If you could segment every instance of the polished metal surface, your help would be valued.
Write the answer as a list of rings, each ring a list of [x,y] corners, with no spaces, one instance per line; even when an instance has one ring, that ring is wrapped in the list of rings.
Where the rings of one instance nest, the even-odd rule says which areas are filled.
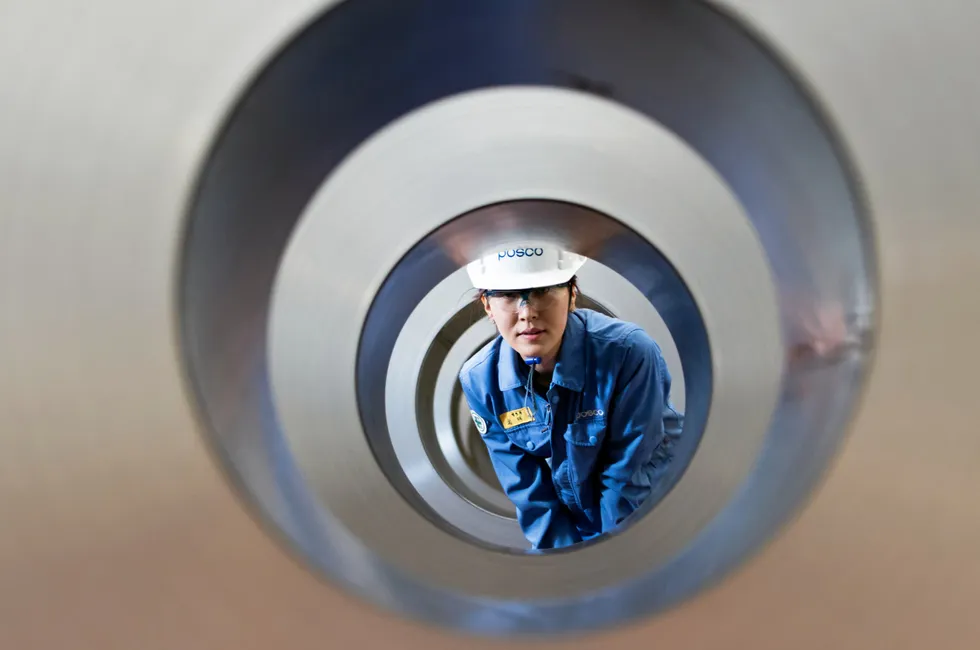
[[[785,298],[809,288],[802,301],[835,300],[852,312],[855,296],[869,292],[866,230],[846,167],[827,128],[789,74],[739,28],[703,5],[649,6],[562,4],[526,17],[539,21],[540,48],[523,59],[486,58],[484,48],[454,49],[444,40],[474,23],[514,17],[500,8],[528,5],[481,5],[488,14],[437,14],[452,30],[433,20],[426,53],[446,48],[440,61],[453,61],[451,76],[430,75],[421,89],[391,67],[382,104],[355,95],[311,113],[302,74],[316,70],[317,83],[342,93],[347,76],[326,74],[336,66],[356,69],[362,56],[373,57],[359,39],[338,58],[327,35],[342,28],[365,33],[399,14],[329,14],[276,59],[253,87],[217,142],[190,218],[184,314],[190,362],[215,441],[235,478],[313,567],[383,605],[444,625],[491,634],[568,631],[618,623],[664,609],[723,576],[770,536],[806,497],[840,440],[862,373],[838,366],[835,411],[800,411],[787,398],[774,420],[783,351],[769,276],[770,264]],[[608,264],[637,286],[666,318],[690,373],[683,456],[698,448],[690,466],[677,461],[658,508],[621,533],[575,554],[513,555],[455,527],[414,490],[394,452],[386,425],[384,376],[400,324],[433,285],[487,247],[526,237],[547,237]],[[270,322],[269,359],[277,422],[248,413],[267,396],[226,391],[242,355],[228,356],[209,332],[224,332],[243,317],[221,306],[220,296],[232,290],[249,291],[250,319]],[[215,265],[214,246],[224,253],[260,248],[264,259],[278,259],[276,231],[298,203],[306,215],[291,235],[268,312],[266,282],[253,267]],[[561,82],[547,70],[576,69],[585,50],[636,110],[585,93],[527,85],[529,80]],[[232,456],[257,428],[268,438],[287,441],[291,457],[269,454],[267,463],[285,479],[270,484],[256,465],[245,465]],[[380,121],[368,139],[343,160],[325,154],[337,140],[367,128],[374,111],[402,102],[421,106],[392,122]],[[599,220],[580,209],[534,215],[503,206],[492,216],[475,211],[483,205],[538,197],[589,206],[615,218]],[[639,17],[651,30],[641,42],[659,66],[625,76],[636,55],[608,47],[614,34],[633,29]],[[726,148],[752,135],[777,139],[769,150],[730,158]],[[288,153],[279,140],[253,137],[299,126],[307,113],[312,119]],[[327,179],[309,200],[294,180],[320,176]],[[718,101],[719,83],[735,75],[742,83],[726,101]],[[684,33],[704,34],[727,48],[725,58]],[[461,93],[488,74],[505,86]],[[657,58],[658,49],[673,43],[681,57]],[[709,72],[701,84],[678,83],[690,74]],[[670,264],[657,266],[650,242],[654,242]],[[809,256],[786,255],[805,238]],[[712,106],[698,121],[686,107]],[[828,384],[807,403],[826,403]],[[370,215],[398,215],[371,227]],[[781,329],[791,330],[796,313],[787,313]],[[749,102],[745,87],[765,93]],[[753,231],[736,197],[744,197]]]
[[[665,604],[635,597],[662,583],[673,558],[722,510],[756,462],[779,390],[782,353],[774,292],[761,247],[734,197],[703,160],[655,123],[608,101],[561,89],[523,87],[472,92],[432,104],[390,125],[344,161],[310,201],[282,259],[270,312],[269,361],[277,411],[298,468],[332,521],[319,529],[328,542],[334,528],[348,529],[370,550],[418,579],[411,595],[400,591],[402,608],[440,623],[488,633],[563,631],[624,620]],[[617,535],[575,551],[537,556],[507,553],[458,534],[420,506],[399,482],[398,465],[385,449],[383,384],[373,379],[386,371],[397,328],[432,285],[464,261],[507,241],[546,239],[599,260],[641,288],[665,320],[679,349],[688,387],[685,435],[676,454],[682,457],[698,448],[688,468],[682,460],[671,467],[672,489],[654,510]],[[370,230],[338,215],[395,213],[401,218]],[[337,295],[326,301],[329,281],[343,271],[350,296],[376,295],[371,304]],[[709,262],[725,249],[736,273],[713,274]],[[329,574],[336,572],[318,547],[306,547],[310,560]],[[337,238],[346,242],[344,256],[321,254]],[[421,160],[416,159],[419,145],[444,143]],[[517,202],[529,193],[562,201]],[[580,206],[588,204],[618,215],[616,220]],[[668,263],[659,261],[648,241],[655,241]],[[683,215],[675,220],[650,219],[656,213]],[[677,576],[668,603],[686,583]],[[404,587],[385,583],[379,597]],[[365,436],[348,434],[362,423]],[[659,182],[671,191],[650,193]],[[365,191],[374,185],[387,188],[385,193]],[[436,585],[452,592],[422,591]],[[232,441],[235,431],[218,431]],[[602,562],[611,554],[622,562]],[[395,264],[377,268],[383,258]],[[359,350],[349,343],[360,336]]]
[[[496,328],[487,320],[482,308],[475,306],[470,311],[471,318],[480,318],[447,347],[436,381],[432,402],[432,422],[439,455],[445,458],[450,470],[449,474],[463,484],[461,493],[480,507],[508,518],[514,518],[514,506],[504,494],[491,464],[486,448],[470,414],[470,408],[463,394],[458,374],[464,363],[496,334]],[[389,367],[389,386],[396,366],[397,347]],[[393,415],[389,410],[388,427],[394,438],[396,425]],[[401,393],[386,390],[386,401],[398,400]],[[431,471],[432,463],[425,463],[420,467],[421,471]],[[519,542],[523,548],[526,544],[522,533]],[[459,279],[456,273],[446,280]]]
[[[305,0],[147,4],[100,0],[86,4],[52,1],[0,4],[0,338],[0,635],[5,647],[109,648],[320,647],[324,644],[397,643],[403,648],[519,647],[522,641],[474,640],[400,620],[347,596],[283,550],[285,539],[249,510],[221,472],[230,459],[213,453],[183,359],[179,289],[185,218],[207,156],[242,93],[277,52],[330,4]],[[980,451],[973,377],[980,360],[974,334],[980,329],[978,188],[980,99],[975,70],[980,5],[954,0],[932,2],[733,0],[719,3],[785,63],[832,126],[874,224],[878,292],[848,297],[855,330],[875,323],[875,367],[844,445],[797,436],[794,453],[837,458],[810,503],[764,551],[718,587],[661,616],[597,636],[562,640],[561,647],[631,647],[652,641],[680,647],[827,648],[973,648],[979,630],[970,605],[980,599],[980,521],[975,515]],[[778,151],[787,131],[747,129],[735,140],[716,139],[725,114],[742,100],[768,119],[801,117],[786,103],[755,104],[779,90],[733,73],[711,87],[721,96],[677,108],[673,129],[698,148],[724,176],[749,214],[802,214],[820,242],[835,230],[820,202],[790,203],[771,173],[748,163]],[[234,327],[208,333],[238,365],[212,380],[217,393],[264,395],[263,323],[247,305],[255,287],[246,283],[207,294],[239,314]],[[792,394],[831,395],[842,374],[860,373],[861,359],[842,354],[834,363],[812,365]],[[269,455],[289,452],[257,430],[231,457],[271,483],[284,478],[266,470]],[[390,58],[399,30],[422,30],[432,13],[412,22],[400,13],[374,38],[342,28],[339,35]],[[269,244],[244,257],[222,258],[212,246],[212,269],[227,263],[270,287],[276,262]],[[795,484],[801,495],[821,476],[795,473],[789,456],[770,456],[772,488]],[[778,158],[795,187],[822,193],[809,156]],[[580,74],[566,83],[617,88],[582,42]],[[262,162],[271,168],[307,134],[284,127],[264,136],[282,147]],[[306,520],[272,498],[264,504],[294,533]],[[320,185],[311,165],[309,177],[289,173],[287,199]],[[545,40],[516,10],[507,24],[531,45]],[[660,98],[710,76],[703,71],[660,86]],[[723,35],[703,36],[719,57],[735,58]],[[716,559],[754,545],[746,537],[714,549]],[[361,563],[351,583],[391,579]],[[713,579],[714,569],[690,556],[686,570]],[[354,131],[329,154],[350,150],[369,130]],[[787,251],[783,277],[812,250]],[[767,503],[752,514],[782,519],[781,503]],[[827,278],[816,292],[833,299],[841,284]],[[260,418],[276,419],[270,401],[254,403]],[[356,1],[341,5],[349,20],[363,20]],[[414,3],[389,3],[372,11],[398,13]],[[349,80],[371,89],[360,69],[350,68]],[[273,239],[283,243],[293,224],[286,218]],[[404,75],[427,68],[406,55]],[[661,59],[681,60],[665,37]],[[598,3],[642,12],[645,3]],[[775,217],[761,240],[779,240]],[[795,400],[796,407],[822,413],[821,404]],[[615,40],[632,55],[628,29]],[[680,36],[697,42],[696,33],[673,23]],[[588,27],[601,34],[609,27],[594,19]],[[685,14],[679,3],[664,3],[672,14]],[[646,58],[628,74],[648,73]],[[827,265],[844,278],[853,269]],[[339,281],[330,295],[349,289]],[[234,422],[241,413],[218,413]]]

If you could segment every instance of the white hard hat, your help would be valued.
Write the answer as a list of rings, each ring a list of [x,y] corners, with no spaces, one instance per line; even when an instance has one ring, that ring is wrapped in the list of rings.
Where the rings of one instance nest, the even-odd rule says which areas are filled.
[[[475,288],[489,290],[508,290],[527,289],[550,286],[564,283],[570,280],[589,258],[548,245],[529,243],[522,243],[489,254],[469,264],[467,270],[469,277]]]

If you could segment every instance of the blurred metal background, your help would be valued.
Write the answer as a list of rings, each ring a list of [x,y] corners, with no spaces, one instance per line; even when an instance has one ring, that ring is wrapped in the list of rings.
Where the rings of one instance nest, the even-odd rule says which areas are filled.
[[[524,642],[472,639],[391,617],[323,583],[287,553],[244,508],[201,436],[181,362],[175,297],[184,216],[204,157],[242,91],[275,52],[330,4],[311,0],[154,2],[0,2],[0,646],[7,648],[310,648],[359,643],[396,644],[402,648],[521,647]],[[980,325],[980,217],[980,82],[975,27],[980,21],[980,5],[964,0],[913,4],[870,0],[733,0],[717,3],[783,57],[834,123],[862,182],[877,236],[880,313],[874,370],[842,453],[812,502],[776,540],[722,584],[656,619],[595,636],[554,642],[557,647],[629,647],[649,643],[685,648],[973,648],[980,630],[972,605],[980,601],[979,406],[975,393]],[[251,322],[231,333],[247,345]]]

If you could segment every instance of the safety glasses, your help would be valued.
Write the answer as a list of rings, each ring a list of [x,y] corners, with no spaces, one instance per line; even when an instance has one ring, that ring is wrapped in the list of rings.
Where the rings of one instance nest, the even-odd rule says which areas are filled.
[[[569,282],[559,284],[529,289],[515,290],[488,290],[484,294],[494,309],[517,312],[525,306],[532,306],[536,309],[543,310],[550,308],[563,296],[562,288],[568,288]]]

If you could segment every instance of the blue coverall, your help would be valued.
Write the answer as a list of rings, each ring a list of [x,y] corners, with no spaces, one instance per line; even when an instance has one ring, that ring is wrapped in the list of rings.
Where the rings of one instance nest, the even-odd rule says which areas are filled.
[[[638,326],[583,308],[570,313],[550,385],[545,395],[526,391],[529,368],[500,335],[465,363],[459,377],[474,420],[487,447],[500,484],[516,508],[519,524],[534,549],[562,548],[612,530],[638,508],[664,474],[672,457],[671,444],[680,435],[683,418],[670,404],[671,378],[658,345]]]

